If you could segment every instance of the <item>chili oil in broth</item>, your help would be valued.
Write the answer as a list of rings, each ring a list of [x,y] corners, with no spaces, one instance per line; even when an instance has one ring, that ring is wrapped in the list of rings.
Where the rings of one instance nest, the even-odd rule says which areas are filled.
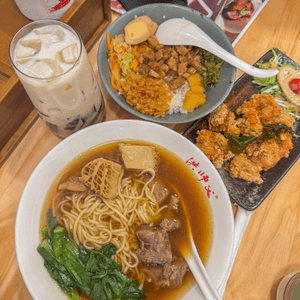
[[[213,219],[210,205],[203,188],[199,183],[197,177],[187,164],[180,158],[170,151],[158,145],[137,140],[120,140],[110,143],[99,145],[80,154],[64,168],[58,175],[52,184],[47,194],[42,212],[40,223],[40,229],[45,228],[47,221],[47,210],[52,207],[52,202],[57,192],[57,188],[60,182],[71,176],[80,176],[81,169],[89,162],[97,158],[102,157],[119,163],[123,165],[122,159],[118,147],[119,142],[137,145],[145,145],[154,146],[158,154],[158,165],[155,178],[153,182],[162,182],[170,192],[170,195],[177,194],[181,200],[178,211],[174,215],[181,223],[180,229],[168,233],[172,249],[173,254],[187,253],[189,246],[189,232],[192,231],[193,237],[200,256],[205,266],[207,264],[212,246],[213,236]],[[145,282],[144,287],[149,299],[161,300],[166,299],[176,299],[183,295],[191,286],[194,282],[194,278],[189,270],[184,277],[183,284],[178,288],[174,289],[157,287],[153,283]],[[166,215],[163,210],[160,217],[154,221],[154,225],[159,225],[162,219],[170,217],[169,210]],[[86,300],[91,299],[83,294],[80,300]],[[169,197],[160,205],[161,206],[168,204]],[[125,171],[123,177],[133,172]],[[190,227],[188,225],[189,221]]]

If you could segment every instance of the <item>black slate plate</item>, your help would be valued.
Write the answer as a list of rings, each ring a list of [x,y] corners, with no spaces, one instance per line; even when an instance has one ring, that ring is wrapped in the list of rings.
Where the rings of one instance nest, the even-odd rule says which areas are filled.
[[[293,147],[288,158],[282,158],[275,166],[267,171],[261,171],[261,177],[263,180],[263,184],[258,184],[240,179],[231,177],[228,172],[222,169],[218,169],[218,171],[225,184],[231,199],[237,203],[240,206],[249,211],[252,211],[258,207],[275,187],[297,160],[300,156],[300,138],[293,138]],[[250,99],[251,95],[260,93],[259,88],[252,83],[253,78],[245,73],[235,83],[231,92],[225,101],[231,111],[235,111],[243,102]],[[197,135],[196,131],[204,127],[207,121],[207,116],[194,122],[190,126],[183,134],[187,138],[192,142],[195,143]],[[300,69],[300,66],[283,53],[280,53],[280,62],[284,62],[286,64],[290,64]],[[272,56],[272,51],[270,50],[263,56],[259,59],[267,63]],[[300,122],[299,120],[294,123],[294,133],[300,136]],[[280,52],[276,48],[275,51]]]

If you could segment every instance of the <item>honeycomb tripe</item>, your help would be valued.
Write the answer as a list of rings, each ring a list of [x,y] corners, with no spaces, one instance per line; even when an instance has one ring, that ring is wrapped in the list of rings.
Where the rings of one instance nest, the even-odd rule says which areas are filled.
[[[114,199],[118,194],[118,187],[120,175],[121,175],[122,167],[121,165],[109,160],[102,158],[98,158],[85,165],[81,171],[81,175],[83,180],[88,187],[89,185],[91,189],[95,192],[108,199]]]

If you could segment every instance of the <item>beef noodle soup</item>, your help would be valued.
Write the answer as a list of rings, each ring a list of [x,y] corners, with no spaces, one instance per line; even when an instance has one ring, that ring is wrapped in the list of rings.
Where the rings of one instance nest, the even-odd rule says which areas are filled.
[[[169,297],[173,299],[188,290],[194,280],[181,253],[189,248],[189,241],[188,237],[191,230],[196,245],[204,265],[207,263],[212,245],[213,235],[212,215],[210,205],[195,175],[184,161],[171,152],[157,145],[135,140],[128,140],[114,142],[98,146],[79,155],[58,174],[47,194],[41,219],[41,229],[47,225],[47,212],[51,211],[60,226],[65,228],[72,240],[83,249],[98,251],[106,244],[115,244],[116,252],[111,258],[120,264],[120,271],[132,280],[138,280],[140,289],[144,289],[149,299],[165,299]],[[94,299],[82,294],[80,299]]]

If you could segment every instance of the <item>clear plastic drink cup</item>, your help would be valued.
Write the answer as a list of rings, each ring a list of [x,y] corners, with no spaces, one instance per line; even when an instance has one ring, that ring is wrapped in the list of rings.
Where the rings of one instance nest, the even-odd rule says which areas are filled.
[[[79,130],[95,123],[103,121],[105,117],[105,107],[103,98],[98,83],[81,39],[77,32],[71,27],[63,22],[55,20],[40,20],[30,23],[19,30],[12,39],[9,49],[10,60],[17,74],[40,117],[51,130],[58,136],[64,138]]]

